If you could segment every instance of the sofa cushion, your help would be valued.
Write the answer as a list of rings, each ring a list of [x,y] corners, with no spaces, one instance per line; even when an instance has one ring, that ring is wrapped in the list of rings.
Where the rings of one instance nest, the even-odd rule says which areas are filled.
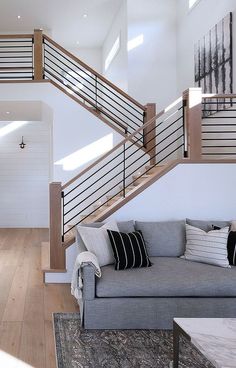
[[[115,260],[114,259],[113,253],[109,237],[107,232],[108,228],[110,230],[119,231],[116,221],[109,221],[99,228],[81,226],[77,226],[77,230],[81,237],[85,245],[87,250],[96,255],[100,266],[104,266],[106,265],[113,264]]]
[[[226,227],[231,225],[230,221],[219,221],[211,220],[213,221],[207,220],[208,221],[202,220],[196,220],[187,218],[186,221],[187,224],[198,228],[207,232],[211,230],[212,230],[212,226],[216,226],[220,228]]]
[[[186,238],[187,236],[186,250],[184,254],[181,258],[192,261],[205,263],[215,265],[222,267],[230,267],[229,264],[227,250],[227,242],[229,231],[229,227],[226,227],[216,230],[215,229],[207,232],[201,229],[194,227],[190,225],[186,224]]]
[[[157,222],[144,222],[136,221],[135,224],[136,229],[141,231],[143,235],[146,245],[149,256],[156,256],[177,257],[183,254],[185,250],[186,237],[185,230],[185,221],[179,221]]]
[[[107,231],[109,236],[115,260],[115,270],[122,270],[132,268],[150,267],[151,265],[146,249],[146,247],[141,231],[126,233],[114,231],[108,229]]]
[[[131,221],[125,221],[117,222],[117,224],[119,231],[124,232],[135,232],[134,221],[130,220]],[[78,247],[78,252],[80,253],[87,250],[85,245],[77,229],[76,230],[76,240]],[[99,228],[104,225],[104,222],[93,222],[95,223],[85,224],[79,224],[79,226],[91,227],[95,228]]]
[[[229,268],[223,268],[206,264],[191,262],[179,258],[169,257],[149,257],[153,267],[145,268],[124,270],[119,272],[115,271],[112,265],[102,267],[102,277],[96,280],[96,293],[97,297],[188,297],[236,297],[236,265]]]

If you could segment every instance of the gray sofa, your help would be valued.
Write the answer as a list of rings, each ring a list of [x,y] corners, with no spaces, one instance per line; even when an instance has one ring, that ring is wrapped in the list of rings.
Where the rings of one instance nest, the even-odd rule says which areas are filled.
[[[172,328],[173,317],[236,317],[236,267],[226,268],[200,263],[193,262],[178,258],[185,252],[185,220],[170,222],[135,222],[135,228],[142,231],[150,258],[152,263],[152,267],[119,271],[115,271],[114,265],[102,266],[102,277],[99,279],[95,277],[93,267],[85,266],[83,270],[83,305],[84,309],[83,324],[86,329],[168,329]],[[188,224],[210,231],[212,224],[223,227],[229,225],[229,222],[209,221],[196,221],[187,219]],[[134,230],[132,222],[117,223],[120,231],[127,232]],[[80,245],[80,252],[84,246],[81,239],[77,239]],[[97,227],[102,224],[91,224]]]

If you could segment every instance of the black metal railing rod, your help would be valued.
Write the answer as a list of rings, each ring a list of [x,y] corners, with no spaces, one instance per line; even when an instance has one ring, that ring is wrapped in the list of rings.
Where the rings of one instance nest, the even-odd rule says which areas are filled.
[[[100,177],[88,187],[76,195],[68,201],[65,203],[65,207],[72,202],[77,198],[83,194],[89,189],[93,186],[100,180],[106,176],[119,166],[123,165],[121,160],[114,168],[106,173]],[[92,192],[92,194],[90,194],[86,197],[80,202],[73,207],[71,208],[65,213],[66,215],[79,205],[89,198],[89,197],[95,193],[103,187],[110,182],[119,175],[122,174],[123,170],[121,170],[117,175],[117,173],[103,185]]]
[[[156,155],[161,153],[171,146],[174,143],[179,139],[183,137],[183,133],[182,135],[178,137],[178,138],[173,141],[167,146],[160,151],[156,153]],[[152,157],[148,158],[148,159],[145,164],[142,164],[139,168],[135,168],[135,170],[126,177],[126,179],[133,174],[148,162],[154,157],[150,158]],[[135,163],[140,160],[140,158],[144,157],[144,155],[143,155],[134,162],[127,166],[126,169],[127,169]],[[146,153],[150,152],[153,148],[157,148],[155,147],[159,144],[158,143],[148,151]]]
[[[75,218],[82,214],[84,211],[95,203],[100,199],[103,197],[113,189],[123,182],[123,178],[121,181],[117,183],[114,187],[109,189],[106,193],[104,193],[93,202],[86,207],[66,222],[65,221],[65,225]],[[104,206],[106,206],[106,204],[114,198],[120,193],[121,193],[123,189],[120,190],[110,198],[98,207],[91,212],[84,218],[75,224],[73,227],[77,226],[80,222],[84,221],[86,218],[90,216],[100,208]],[[163,161],[168,157],[175,152],[180,148],[183,147],[183,143],[180,145],[169,154],[167,155],[156,164],[157,165]],[[131,184],[130,182],[128,186],[131,185],[139,179],[143,174],[136,178],[135,178]],[[149,162],[152,158],[156,157],[157,154],[156,154],[148,160]],[[69,230],[68,230],[63,234],[65,235]],[[146,172],[150,170],[151,168],[150,169],[146,171]]]
[[[109,112],[113,115],[123,123],[129,127],[133,130],[135,130],[134,128],[120,117],[117,115],[107,107],[103,105],[100,102],[100,106]],[[63,76],[56,70],[51,66],[46,63],[44,64],[51,69],[56,73],[70,84],[74,86],[78,89],[79,89],[77,85],[70,80],[64,76]],[[82,92],[75,91],[72,87],[74,93],[79,95],[83,97],[81,98],[85,97],[82,95],[84,94],[94,102],[92,106],[96,107],[96,101],[93,97],[83,90],[79,90]],[[61,83],[65,86],[65,84],[62,80]],[[90,91],[94,94],[96,93],[94,91]],[[101,112],[100,112],[105,114],[103,110]],[[90,103],[91,102],[87,100],[87,102],[88,102]],[[68,85],[66,85],[67,89],[68,87]],[[60,78],[57,79],[60,80]],[[139,127],[138,124],[137,126]]]
[[[0,64],[8,64],[6,65],[11,64],[24,64],[31,63],[31,61],[1,61]]]
[[[151,150],[156,147],[158,145],[162,143],[171,136],[175,133],[180,129],[182,128],[182,124],[181,126],[177,128],[177,129],[172,132],[167,136],[160,141],[157,142],[156,145],[151,148]],[[147,142],[145,143],[147,144],[151,142],[153,140],[157,138],[160,134],[159,132],[157,135],[156,133],[156,136],[152,138]],[[128,159],[140,149],[135,150],[137,151],[132,152],[132,154],[129,154],[131,155],[126,158]],[[150,150],[146,152],[144,153],[148,153]]]
[[[32,43],[33,39],[27,39],[23,40],[25,39],[16,40],[10,39],[6,39],[8,40],[0,40],[0,44],[3,43]],[[13,46],[16,47],[18,47],[18,45]]]
[[[202,138],[202,141],[229,141],[227,140],[232,141],[236,141],[236,138]]]
[[[28,74],[32,72],[30,71],[26,72],[28,71],[12,71],[8,72],[0,71],[0,74],[25,74],[29,73]]]
[[[77,65],[81,65],[79,64],[80,63],[76,64],[61,53],[56,49],[55,49],[52,47],[46,42],[44,42],[46,46],[47,46],[62,57],[69,62],[74,66],[87,74],[90,78],[94,79],[94,77],[92,77],[92,74],[89,74],[86,69],[84,69]],[[122,101],[128,105],[134,110],[138,113],[141,114],[142,114],[139,110],[130,104],[130,102],[127,102],[127,99],[125,100],[119,95],[115,93],[104,84],[99,81],[99,77],[98,76],[97,83],[98,83],[104,88],[115,96],[119,98]]]
[[[206,117],[203,116],[204,119],[231,119],[236,117],[234,116],[204,116]],[[230,110],[229,111],[230,113]]]
[[[158,165],[168,157],[175,152],[180,148],[184,146],[183,142],[181,145],[180,145],[176,148],[163,158],[157,162],[154,166],[157,166]],[[153,166],[152,166],[138,177],[133,180],[134,181],[129,184],[130,185],[132,185],[134,183],[144,175],[148,172],[153,169]],[[158,153],[155,154],[155,155],[150,158],[151,159],[155,158],[156,157]]]
[[[75,215],[65,222],[65,225],[75,218],[76,217],[80,215],[88,208],[94,204],[99,200],[106,195],[112,190],[117,187],[117,186],[123,182],[123,178],[122,176],[122,180],[118,182],[111,188],[110,188],[104,193],[98,197],[92,202]],[[93,194],[97,192],[96,190]],[[98,209],[96,208],[97,209],[92,212],[94,212]],[[123,171],[122,169],[122,171],[121,174]],[[120,191],[121,193],[121,190]]]
[[[17,48],[22,48],[26,49],[28,48],[32,49],[32,45],[28,46],[29,45],[10,45],[6,46],[4,45],[0,45],[0,50],[2,49],[6,49],[10,48],[9,49],[15,48],[19,49]]]
[[[80,78],[84,80],[91,85],[97,90],[103,94],[104,95],[105,95],[122,108],[137,119],[138,120],[142,122],[142,119],[139,119],[136,115],[131,112],[126,108],[103,91],[99,88],[94,86],[96,85],[94,84],[84,77],[74,70],[72,69],[69,71],[72,71],[77,74]],[[54,55],[48,51],[45,52],[49,54],[57,60],[62,64],[68,68],[68,65],[66,64]],[[62,70],[66,73],[68,73],[68,71],[67,71],[56,64],[50,59],[45,55],[45,59],[49,60],[52,63],[56,65]],[[97,81],[95,77],[92,77],[94,83],[97,83]],[[80,67],[79,69],[82,71],[83,71]],[[102,98],[98,95],[97,97],[98,97]],[[71,76],[72,78],[74,77],[72,76]],[[87,87],[86,87],[86,88],[90,89]],[[118,108],[117,111],[119,111]],[[88,75],[87,72],[86,74]],[[75,77],[74,78],[77,80]],[[78,81],[80,82],[79,79]]]
[[[236,109],[225,109],[221,110],[213,109],[202,109],[202,112],[235,112],[236,110]]]
[[[222,131],[224,130],[220,131],[202,131],[202,134],[206,134],[213,133],[211,134],[226,133],[235,134],[236,132],[236,131],[231,131],[233,130],[229,131],[224,131],[226,130]]]
[[[111,181],[118,177],[117,176],[122,174],[123,172],[123,168],[120,172],[115,174],[112,178],[108,180],[104,183],[103,182],[102,186],[96,189],[86,197],[82,200],[76,204],[65,213],[65,215],[66,215],[76,208],[84,202],[99,190],[107,185],[107,184],[113,182]],[[73,200],[82,194],[83,193],[79,193],[78,195],[73,198]],[[123,162],[122,161],[118,164],[121,165],[122,165]],[[68,203],[68,202],[64,205],[66,206]],[[123,182],[123,178],[122,181],[120,182]],[[96,198],[95,203],[97,200]],[[115,184],[114,188],[116,186]]]
[[[113,161],[124,153],[124,151],[122,151],[98,169],[88,177],[86,178],[81,182],[69,191],[63,195],[66,197],[67,196],[80,186],[86,182],[89,179],[96,174]],[[103,178],[110,173],[120,165],[121,165],[121,162],[115,165],[117,166],[113,166],[111,170],[110,170],[105,173],[88,187],[87,187],[81,192],[77,195],[75,196],[67,202],[64,204],[67,205],[80,195],[87,191],[89,189],[95,184],[102,178]],[[137,143],[135,140],[130,146],[125,148],[125,152],[130,149],[133,145]],[[131,155],[127,157],[126,160],[126,162],[128,158],[132,156],[133,155]],[[134,152],[136,152],[141,149],[139,148]],[[139,140],[143,139],[141,138],[137,139]]]
[[[31,75],[29,76],[13,76],[15,77],[8,76],[4,77],[0,77],[0,80],[13,79],[11,80],[17,79],[21,79],[30,78],[31,80]]]
[[[78,87],[68,80],[69,84],[68,83],[66,86],[64,82],[54,74],[47,69],[44,69],[45,73],[45,77],[47,72],[49,74],[65,87],[69,89],[83,100],[84,100],[92,106],[97,110],[95,103],[93,103],[93,98],[92,100],[91,96],[84,92],[84,93],[90,97],[90,100],[83,95],[77,91],[73,89],[74,88],[69,85],[70,84],[74,85],[77,89]],[[133,129],[133,127],[131,126],[126,122],[119,118],[126,126],[123,125],[104,110],[103,112],[101,113],[105,115],[110,119],[123,130],[127,129],[127,126]],[[112,113],[111,114],[116,116],[115,114],[108,109],[107,108],[105,109]],[[56,71],[57,74],[61,75]],[[54,68],[49,67],[52,69]],[[66,79],[65,77],[62,78]],[[101,107],[103,107],[102,104]]]
[[[101,170],[118,157],[123,153],[121,151],[120,153],[110,160],[100,168],[97,170],[95,172],[85,179],[80,183],[65,194],[65,198],[68,195],[89,179],[94,175]],[[140,138],[139,138],[135,141],[129,146],[125,149],[125,151],[129,150],[132,146],[136,145],[141,139],[142,141],[142,137]],[[161,121],[161,122],[151,129],[146,135],[146,136],[149,135],[149,134],[163,123],[163,121]],[[126,158],[126,160],[130,158],[133,154],[140,150],[140,148],[137,148],[131,155]],[[147,145],[149,143],[157,137],[156,135],[153,139],[152,137],[149,141],[146,142]],[[113,168],[114,169],[121,164],[119,163]],[[80,193],[81,194],[85,192],[88,188],[87,188]],[[71,199],[71,200],[66,203],[68,204],[74,199]],[[176,132],[172,132],[170,135],[174,134]],[[107,176],[106,175],[108,172],[103,175],[103,176]],[[173,124],[169,125],[172,126]],[[177,128],[180,129],[180,128],[181,127]],[[95,183],[91,184],[92,185]]]
[[[202,146],[202,148],[235,148],[236,150],[236,146],[235,145],[231,146],[233,145],[210,145],[208,146]]]
[[[163,118],[163,122],[165,122],[175,115],[176,114],[182,109],[182,106],[176,110],[169,115],[164,119]]]
[[[226,156],[231,155],[236,155],[236,153],[226,152],[227,153],[223,152],[219,153],[216,152],[206,153],[205,152],[202,154],[207,155],[216,155],[221,156],[228,155]]]
[[[86,178],[81,182],[69,191],[63,195],[65,196],[65,197],[75,190],[76,189],[83,184],[89,179],[96,174],[113,161],[121,155],[122,155],[123,152],[120,152],[114,157],[106,163],[101,167],[98,169],[88,177]],[[125,148],[125,152],[131,148],[132,146],[137,144],[141,139],[142,141],[142,137],[131,143],[131,145]],[[155,127],[147,133],[147,135],[151,133],[151,131],[155,129],[157,127]],[[120,163],[111,169],[113,170],[119,165],[120,165]],[[111,170],[109,171],[103,175],[103,177],[107,175]],[[81,194],[90,188],[87,187],[84,191],[79,194]],[[70,200],[67,204],[71,202]],[[137,149],[140,150],[140,148]],[[91,185],[93,185],[92,183]]]
[[[69,191],[63,195],[65,196],[65,197],[75,190],[76,189],[83,184],[89,179],[96,174],[113,161],[121,155],[122,155],[123,152],[121,152],[118,154],[93,173],[88,177],[86,178],[81,182]],[[98,179],[88,187],[86,188],[76,196],[71,199],[70,201],[66,202],[66,205],[70,203],[76,198],[87,190],[99,180],[102,178],[100,178]],[[138,144],[136,143],[142,139],[142,137],[135,141],[129,146],[125,148],[125,152],[131,148],[132,146]],[[117,165],[112,168],[113,169],[109,171],[102,175],[102,177],[104,177],[109,173],[119,166],[121,164],[120,161]],[[156,126],[150,130],[146,135],[150,134],[155,128],[156,130]],[[155,137],[151,139],[147,142],[147,143],[151,142]],[[134,154],[132,154],[126,158],[126,160],[132,156]],[[140,150],[140,148],[136,148],[138,149],[133,153],[135,153]],[[161,124],[160,122],[159,126]]]
[[[25,55],[15,55],[13,56],[0,56],[0,59],[23,59],[21,58],[28,59],[33,57],[30,55],[29,56]]]
[[[22,53],[20,54],[25,53],[31,53],[31,49],[32,51],[31,46],[29,51],[25,50],[9,50],[7,51],[1,50],[1,46],[0,48],[0,55],[3,54],[7,54],[5,53],[9,54],[14,53],[14,54],[17,53]]]
[[[80,205],[91,196],[101,189],[101,187],[99,187],[81,201],[67,211],[65,214],[66,215],[76,208]],[[136,160],[127,166],[126,165],[126,170],[142,158],[149,152],[159,144],[158,142],[155,146],[150,149]],[[165,150],[183,136],[183,133],[182,135],[173,141],[167,146],[157,153],[159,154]],[[123,170],[122,170],[102,185],[103,187],[106,185],[119,175],[123,173]],[[125,180],[136,171],[139,169],[135,169],[133,172],[126,177],[125,176]],[[78,197],[81,193],[80,193],[75,197],[69,202]],[[150,157],[147,161],[147,162],[150,161]],[[139,168],[143,166],[143,164],[139,167]],[[69,203],[67,202],[65,205],[66,205]],[[120,165],[122,163],[121,161]],[[97,201],[96,199],[95,202]]]
[[[216,105],[224,104],[222,105],[228,104],[233,105],[231,104],[236,104],[236,100],[235,103],[233,100],[232,102],[228,101],[216,101],[218,102],[214,101],[211,101],[207,102],[202,102],[203,105],[205,105],[218,104]],[[228,99],[233,99],[229,97],[228,97]],[[235,100],[235,97],[234,98]]]
[[[217,124],[219,123],[215,124],[208,123],[204,123],[202,124],[203,128],[205,126],[210,126],[214,127],[221,126],[236,126],[236,124],[234,123],[221,123]]]

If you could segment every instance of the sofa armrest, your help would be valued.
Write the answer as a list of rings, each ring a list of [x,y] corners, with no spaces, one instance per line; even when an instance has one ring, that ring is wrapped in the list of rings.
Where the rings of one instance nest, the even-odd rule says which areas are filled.
[[[83,268],[83,274],[82,272],[83,278],[83,299],[86,300],[93,300],[95,297],[95,275],[94,268],[90,265],[85,265]]]

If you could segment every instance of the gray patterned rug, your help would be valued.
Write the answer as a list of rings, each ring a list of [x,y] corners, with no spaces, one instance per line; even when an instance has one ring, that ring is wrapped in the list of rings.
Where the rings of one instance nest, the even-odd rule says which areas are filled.
[[[169,368],[172,357],[172,332],[164,330],[85,330],[80,327],[79,313],[56,313],[54,316],[54,327],[58,368],[152,368]],[[206,361],[204,357],[197,352],[187,341],[181,340],[180,349],[180,368],[212,368],[212,365]]]

